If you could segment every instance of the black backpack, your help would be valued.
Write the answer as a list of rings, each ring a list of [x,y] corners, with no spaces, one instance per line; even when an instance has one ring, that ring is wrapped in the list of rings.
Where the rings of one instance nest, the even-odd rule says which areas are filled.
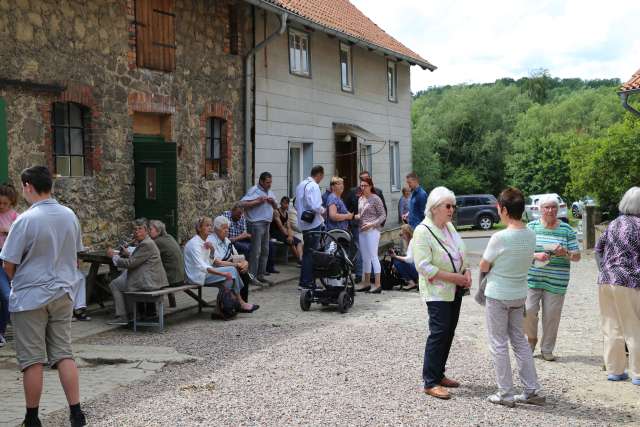
[[[228,320],[234,318],[237,314],[240,308],[240,304],[235,296],[231,290],[225,287],[220,287],[217,298],[217,312],[212,313],[212,319],[219,318],[224,320]]]
[[[406,285],[405,281],[401,278],[393,266],[393,261],[389,257],[385,255],[381,261],[380,259],[381,269],[381,285],[383,290],[392,290],[396,286],[401,286]]]

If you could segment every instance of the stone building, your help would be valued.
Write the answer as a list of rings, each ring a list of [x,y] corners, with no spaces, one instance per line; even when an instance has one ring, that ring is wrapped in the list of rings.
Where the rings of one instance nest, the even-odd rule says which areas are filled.
[[[19,173],[23,168],[36,164],[47,164],[56,173],[55,196],[63,203],[74,209],[81,221],[87,246],[96,248],[114,244],[130,230],[129,221],[138,216],[162,219],[181,241],[193,234],[193,221],[198,215],[218,213],[240,197],[244,189],[242,105],[243,87],[243,53],[252,34],[249,5],[235,0],[0,0],[0,174],[19,188]]]

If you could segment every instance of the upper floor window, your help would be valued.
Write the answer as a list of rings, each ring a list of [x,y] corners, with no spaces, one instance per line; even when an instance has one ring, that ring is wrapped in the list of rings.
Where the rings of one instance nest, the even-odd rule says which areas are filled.
[[[240,50],[240,24],[239,20],[241,12],[239,4],[229,4],[229,20],[228,33],[229,53],[233,55],[238,55]]]
[[[309,77],[310,75],[310,59],[309,34],[301,31],[290,29],[289,32],[289,52],[290,72],[293,74]]]
[[[395,102],[397,101],[397,71],[396,62],[392,61],[387,61],[387,78],[388,100]]]
[[[402,186],[400,175],[400,161],[399,142],[395,141],[390,141],[389,145],[390,151],[389,155],[390,157],[390,173],[391,191],[400,191]]]
[[[342,90],[344,91],[353,92],[352,77],[352,65],[351,46],[342,42],[340,44],[340,62],[341,84]]]
[[[214,172],[221,176],[226,175],[226,159],[225,155],[227,151],[227,134],[226,130],[227,124],[224,119],[216,117],[212,117],[207,120],[205,143],[205,176],[208,176],[210,172]]]
[[[70,102],[57,102],[53,104],[53,134],[54,148],[53,152],[54,156],[54,162],[56,173],[62,176],[85,176],[85,142],[86,138],[85,113],[86,111],[81,105]]]
[[[135,0],[136,44],[136,58],[138,67],[170,72],[175,70],[175,53],[176,49],[175,30],[175,7],[174,0]]]

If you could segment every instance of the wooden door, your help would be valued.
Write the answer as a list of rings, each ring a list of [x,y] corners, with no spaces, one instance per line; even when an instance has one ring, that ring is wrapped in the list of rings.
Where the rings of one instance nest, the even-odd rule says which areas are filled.
[[[357,158],[357,141],[352,137],[350,142],[336,140],[336,148],[335,175],[344,179],[344,195],[346,196],[351,188],[357,185],[357,175],[358,171]]]
[[[177,152],[175,143],[165,142],[162,136],[134,135],[135,191],[135,214],[136,218],[142,217],[161,220],[166,224],[167,232],[178,239],[177,230],[178,219],[177,206]]]

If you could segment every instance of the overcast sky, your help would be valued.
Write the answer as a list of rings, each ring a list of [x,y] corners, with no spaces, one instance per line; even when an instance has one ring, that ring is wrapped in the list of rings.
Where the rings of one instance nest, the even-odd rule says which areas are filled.
[[[517,78],[529,75],[534,69],[547,68],[553,77],[618,78],[626,82],[640,66],[640,0],[372,0],[351,0],[355,5],[384,30],[439,68],[434,73],[412,66],[412,88],[414,92],[432,86],[463,83],[490,82],[503,77]]]

